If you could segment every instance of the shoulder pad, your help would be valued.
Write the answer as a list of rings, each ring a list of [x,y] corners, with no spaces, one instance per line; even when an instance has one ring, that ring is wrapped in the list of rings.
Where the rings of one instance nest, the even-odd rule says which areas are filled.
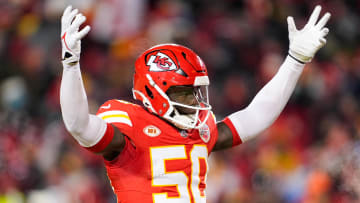
[[[99,109],[96,115],[108,123],[120,123],[128,125],[132,127],[134,125],[133,124],[131,120],[131,115],[134,110],[134,104],[122,100],[118,100],[112,99],[114,100],[109,100],[99,107]]]

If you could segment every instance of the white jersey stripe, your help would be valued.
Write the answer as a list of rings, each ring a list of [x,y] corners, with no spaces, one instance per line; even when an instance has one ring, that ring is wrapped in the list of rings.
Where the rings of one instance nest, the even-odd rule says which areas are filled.
[[[132,123],[129,119],[122,117],[110,117],[103,119],[106,121],[104,122],[111,123],[123,123],[128,125],[132,127]]]

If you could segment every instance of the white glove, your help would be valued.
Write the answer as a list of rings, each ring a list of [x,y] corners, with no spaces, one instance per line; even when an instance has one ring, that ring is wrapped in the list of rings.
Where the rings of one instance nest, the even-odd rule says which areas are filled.
[[[80,32],[79,29],[80,25],[85,22],[86,19],[87,18],[80,13],[78,15],[78,9],[72,10],[72,6],[68,6],[64,11],[63,15],[61,19],[61,31],[62,53],[62,59],[64,67],[69,65],[71,66],[76,64],[79,62],[81,49],[81,40],[90,30],[90,26],[86,25]]]
[[[331,14],[327,12],[319,21],[316,25],[321,10],[321,6],[317,5],[311,15],[309,20],[302,30],[297,30],[294,21],[293,17],[289,16],[287,19],[288,25],[290,46],[289,49],[289,55],[302,63],[306,63],[311,61],[317,51],[326,44],[325,36],[328,34],[329,30],[328,28],[324,27],[330,18]]]

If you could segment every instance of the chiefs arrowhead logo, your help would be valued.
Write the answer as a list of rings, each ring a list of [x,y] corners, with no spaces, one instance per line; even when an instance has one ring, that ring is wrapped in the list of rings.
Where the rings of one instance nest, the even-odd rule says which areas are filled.
[[[153,71],[158,72],[166,71],[177,70],[177,66],[174,61],[173,59],[166,54],[162,52],[158,51],[159,52],[152,52],[152,55],[148,56],[147,59],[146,65],[151,67],[150,68],[149,71]]]

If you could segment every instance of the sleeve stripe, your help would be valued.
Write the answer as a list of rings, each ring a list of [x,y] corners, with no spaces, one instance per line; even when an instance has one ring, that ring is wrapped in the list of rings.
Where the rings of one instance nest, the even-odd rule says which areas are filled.
[[[97,116],[102,118],[103,116],[114,115],[123,115],[128,116],[128,113],[124,111],[114,110],[110,111],[108,111],[98,114]]]
[[[114,110],[112,111],[108,111],[101,113],[97,115],[99,117],[108,123],[123,123],[128,125],[132,127],[133,126],[130,118],[128,115],[128,113],[124,111]]]
[[[129,120],[131,119],[126,115],[118,114],[116,115],[112,115],[102,116],[101,118],[105,120],[106,119],[116,117],[125,118]]]
[[[132,127],[132,123],[131,120],[127,119],[123,117],[108,117],[110,118],[106,118],[104,119],[103,117],[103,120],[108,123],[123,123],[128,125]]]

